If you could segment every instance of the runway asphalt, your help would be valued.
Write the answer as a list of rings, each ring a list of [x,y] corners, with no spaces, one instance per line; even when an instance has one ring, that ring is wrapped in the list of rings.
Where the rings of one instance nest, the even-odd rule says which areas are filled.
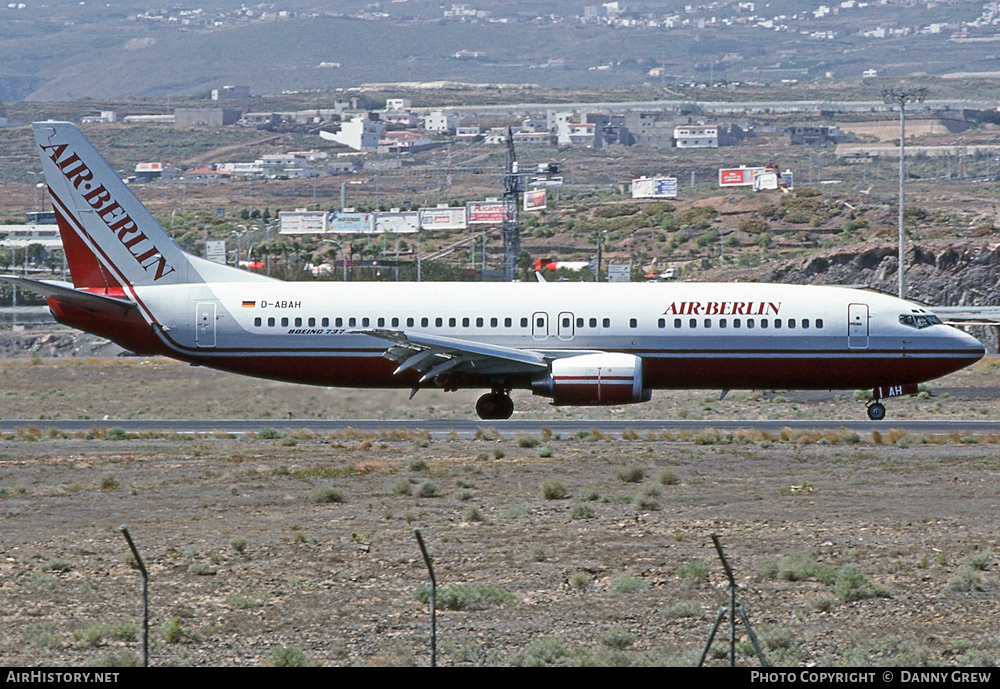
[[[444,420],[433,419],[378,420],[276,419],[241,420],[69,420],[25,419],[0,421],[0,430],[5,432],[33,426],[41,430],[57,429],[69,432],[84,431],[96,428],[120,428],[132,434],[142,431],[185,434],[222,432],[231,433],[256,433],[266,428],[296,430],[310,430],[317,433],[333,433],[353,430],[359,433],[389,437],[393,432],[426,431],[434,437],[447,437],[455,434],[463,438],[473,437],[482,429],[493,428],[503,435],[541,433],[543,428],[564,436],[597,430],[608,438],[620,438],[623,432],[634,431],[642,435],[664,431],[696,432],[711,429],[728,432],[746,429],[776,433],[783,429],[853,431],[860,434],[898,429],[914,435],[941,434],[979,435],[1000,433],[1000,421],[947,420],[943,421],[886,420],[877,422],[861,419],[823,421],[819,420],[722,420],[708,421],[686,420],[570,420],[566,419],[485,421],[476,419]]]

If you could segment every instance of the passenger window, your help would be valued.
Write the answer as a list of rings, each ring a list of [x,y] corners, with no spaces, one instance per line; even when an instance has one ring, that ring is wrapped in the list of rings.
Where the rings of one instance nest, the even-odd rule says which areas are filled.
[[[582,318],[577,318],[576,321],[576,327],[579,328],[583,328],[584,326],[584,319]]]
[[[379,317],[377,320],[377,326],[380,327],[384,327],[385,325],[385,321],[384,317]]]
[[[782,323],[781,319],[775,319],[774,324],[775,329],[779,329],[782,327]]]
[[[796,324],[795,320],[791,318],[789,319],[788,320],[788,328],[790,329],[794,329]]]
[[[438,327],[442,327],[443,325],[443,318],[438,316],[435,320],[435,326]]]
[[[355,327],[356,325],[356,318],[351,316],[348,320],[348,326],[351,327]]]
[[[321,319],[321,323],[322,327],[328,327],[329,325],[329,317],[325,317]]]
[[[271,327],[275,326],[275,318],[271,317],[269,317],[267,323],[269,327]]]
[[[508,328],[512,327],[512,318],[508,317],[504,319],[504,327]]]
[[[462,326],[465,327],[469,327],[470,323],[470,319],[468,317],[464,317],[462,320]]]
[[[262,318],[258,317],[254,319],[254,325],[259,328],[262,324]]]
[[[711,319],[705,317],[704,322],[704,327],[707,328],[711,328]]]
[[[410,317],[409,316],[406,320],[406,326],[409,327],[413,327],[414,325],[414,318]]]
[[[528,319],[526,318],[521,318],[520,321],[520,325],[523,329],[528,327]]]
[[[394,328],[399,326],[399,318],[397,317],[393,317],[390,323],[392,328],[393,326]]]
[[[484,319],[481,317],[477,317],[476,322],[476,327],[480,327],[478,328],[484,327]]]
[[[539,317],[537,318],[536,319],[536,327],[539,328],[544,328],[545,326],[545,322],[544,318],[540,317]]]
[[[490,319],[490,327],[494,328],[498,327],[498,319],[494,317]]]
[[[571,324],[571,319],[565,316],[562,320],[562,328],[567,329],[569,329]]]
[[[761,319],[761,323],[760,324],[761,328],[767,328],[768,326],[768,319]]]
[[[821,329],[825,326],[824,325],[823,319],[816,319],[815,326],[817,329]]]
[[[289,323],[289,319],[287,317],[283,317],[282,319],[281,317],[281,326],[283,327],[287,327]]]
[[[721,318],[719,323],[719,327],[723,329],[727,327],[727,319],[723,318]]]
[[[450,318],[449,319],[449,327],[453,328],[456,327],[456,318],[452,317]]]
[[[675,318],[674,323],[674,327],[678,329],[682,327],[682,320],[679,318]]]
[[[429,325],[429,320],[427,317],[423,317],[422,319],[421,317],[421,327],[428,327]]]
[[[589,327],[593,328],[597,328],[598,324],[598,322],[596,318],[590,318],[589,321]]]
[[[610,328],[611,326],[611,322],[610,318],[604,318],[603,321],[603,328]]]
[[[637,319],[633,318],[631,318],[629,322],[629,327],[632,328],[637,328]]]
[[[802,328],[805,329],[809,328],[809,320],[807,319],[802,319]]]
[[[361,323],[362,327],[367,327],[370,325],[370,321],[368,317],[363,317]]]
[[[755,323],[754,319],[747,319],[747,329],[751,329],[755,327]]]
[[[307,322],[308,326],[311,327],[315,327],[316,323],[316,321],[315,317],[310,317]]]
[[[663,318],[659,318],[658,321],[658,327],[662,329],[665,328],[666,324],[666,320]]]
[[[294,319],[294,323],[295,327],[301,327],[302,325],[302,319],[301,317],[297,317]]]
[[[337,317],[335,320],[335,326],[339,328],[343,326],[343,321],[342,317]]]
[[[733,327],[739,329],[737,328],[741,328],[741,319],[734,319],[733,322]]]
[[[697,326],[697,319],[691,318],[689,321],[689,327],[692,328],[696,328]]]

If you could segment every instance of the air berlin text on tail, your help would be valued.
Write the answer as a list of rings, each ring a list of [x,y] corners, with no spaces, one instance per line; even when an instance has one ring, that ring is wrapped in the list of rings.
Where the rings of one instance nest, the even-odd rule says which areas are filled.
[[[136,223],[111,195],[104,185],[94,182],[92,172],[76,153],[67,153],[68,144],[54,144],[40,147],[58,167],[66,179],[77,189],[81,191],[82,196],[143,269],[147,271],[155,269],[154,282],[175,271],[166,261],[160,251],[144,233],[140,231]]]

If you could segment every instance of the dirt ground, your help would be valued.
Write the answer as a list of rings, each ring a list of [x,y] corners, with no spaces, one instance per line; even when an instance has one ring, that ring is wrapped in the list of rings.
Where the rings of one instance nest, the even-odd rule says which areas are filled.
[[[881,434],[817,433],[608,437],[505,436],[485,428],[477,439],[429,438],[418,432],[391,437],[284,433],[276,420],[274,437],[63,435],[0,422],[0,502],[3,554],[0,566],[0,665],[69,666],[134,663],[139,656],[140,580],[119,527],[126,523],[150,572],[151,665],[429,665],[428,606],[415,595],[428,578],[412,529],[419,525],[437,569],[439,665],[690,665],[696,662],[719,608],[727,603],[726,580],[709,535],[718,531],[739,583],[738,593],[772,663],[780,665],[994,665],[998,658],[997,516],[999,463],[994,438],[915,438],[885,426]],[[124,411],[182,417],[206,408],[223,419],[242,401],[246,417],[280,413],[297,400],[321,413],[376,404],[397,417],[406,394],[387,393],[370,403],[357,391],[326,391],[254,381],[154,360],[5,363],[0,366],[4,418],[31,418],[44,408],[64,419]],[[853,415],[864,411],[849,398],[774,402],[779,393],[717,402],[717,393],[664,395],[659,412],[682,408],[702,416],[764,418],[772,413]],[[942,383],[993,415],[991,361]],[[894,403],[890,413],[929,418],[971,408],[966,400],[938,393],[927,399]],[[470,415],[462,397],[428,397],[408,411],[419,417]],[[755,664],[746,636],[741,635],[738,664]],[[725,665],[721,633],[706,662]],[[541,405],[527,414],[554,413]]]

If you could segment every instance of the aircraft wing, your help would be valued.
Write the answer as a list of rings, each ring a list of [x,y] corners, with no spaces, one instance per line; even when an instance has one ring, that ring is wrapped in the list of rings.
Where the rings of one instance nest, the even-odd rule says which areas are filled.
[[[22,288],[32,291],[45,297],[57,297],[61,302],[70,304],[94,311],[103,311],[115,308],[136,308],[136,304],[126,299],[77,289],[70,283],[51,281],[45,281],[16,276],[0,276],[1,280]]]
[[[541,353],[479,342],[413,332],[378,329],[351,330],[391,342],[383,357],[399,363],[396,374],[412,369],[424,374],[419,382],[423,383],[445,372],[475,372],[483,374],[495,374],[528,373],[548,369],[548,361]]]

